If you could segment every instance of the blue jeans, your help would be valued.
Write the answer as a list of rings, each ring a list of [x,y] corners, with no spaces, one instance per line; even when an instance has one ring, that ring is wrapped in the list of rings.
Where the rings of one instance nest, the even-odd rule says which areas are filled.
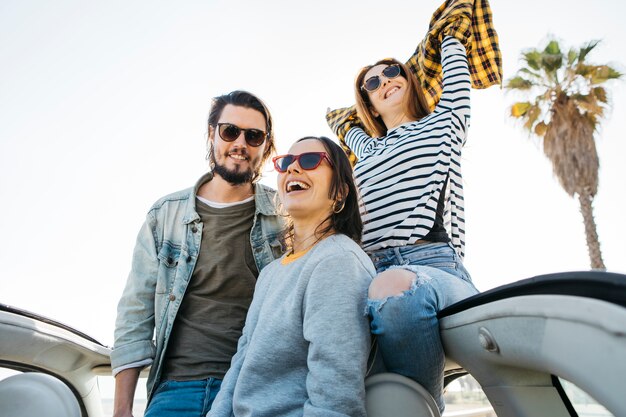
[[[210,409],[215,398],[221,386],[222,380],[214,378],[208,378],[203,380],[183,381],[168,380],[162,381],[158,386],[143,417],[204,417]]]
[[[445,243],[427,243],[410,246],[389,248],[371,253],[370,256],[378,273],[391,268],[401,268],[414,272],[417,276],[410,289],[397,296],[393,296],[382,299],[368,299],[368,311],[371,322],[371,333],[376,336],[379,350],[387,371],[400,374],[413,379],[429,391],[437,403],[442,413],[444,408],[443,393],[443,376],[445,357],[440,337],[437,313],[444,308],[478,292],[452,246]]]

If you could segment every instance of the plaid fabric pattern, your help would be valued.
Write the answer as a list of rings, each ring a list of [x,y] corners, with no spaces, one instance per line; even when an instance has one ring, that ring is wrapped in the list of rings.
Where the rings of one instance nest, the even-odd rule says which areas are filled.
[[[446,0],[435,12],[432,17],[427,35],[419,44],[406,65],[414,72],[422,84],[429,105],[432,111],[439,100],[442,90],[442,72],[440,52],[441,42],[445,36],[453,36],[461,41],[467,51],[472,88],[480,89],[502,84],[502,60],[497,34],[493,26],[492,15],[488,0]],[[329,111],[326,118],[331,130],[335,133],[353,165],[357,159],[345,143],[345,134],[353,127],[363,127],[358,118],[355,106]]]
[[[361,123],[357,115],[356,106],[354,105],[350,107],[333,110],[327,113],[326,116],[327,121],[331,129],[338,138],[341,146],[345,152],[352,166],[356,165],[357,160],[356,156],[345,143],[345,136],[348,131],[354,127],[359,127],[366,130],[364,126]]]

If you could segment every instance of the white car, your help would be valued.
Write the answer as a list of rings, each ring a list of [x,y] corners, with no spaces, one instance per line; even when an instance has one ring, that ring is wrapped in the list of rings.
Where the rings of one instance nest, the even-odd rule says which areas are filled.
[[[551,417],[574,416],[626,416],[626,384],[622,381],[626,373],[626,275],[598,272],[573,272],[540,276],[510,284],[482,293],[449,307],[440,313],[441,334],[447,356],[446,379],[448,394],[446,416]],[[62,324],[31,313],[0,304],[0,369],[10,370],[11,375],[0,380],[0,416],[105,417],[96,376],[110,375],[110,349],[87,336]],[[392,374],[377,374],[366,379],[368,413],[369,417],[440,416],[434,401],[422,387],[407,378]],[[458,377],[474,377],[486,395],[485,405],[458,405],[456,399],[463,396],[457,393]]]

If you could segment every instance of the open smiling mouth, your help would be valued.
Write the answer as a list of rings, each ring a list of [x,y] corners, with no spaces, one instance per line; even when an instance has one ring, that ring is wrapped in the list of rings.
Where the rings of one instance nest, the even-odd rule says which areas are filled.
[[[286,192],[289,193],[295,191],[299,191],[308,190],[311,186],[301,181],[288,181],[286,185]]]
[[[232,153],[228,155],[228,156],[236,160],[241,161],[247,161],[248,159],[247,155],[237,154]]]
[[[396,92],[400,90],[400,87],[397,87],[397,86],[390,89],[385,93],[384,97],[385,99],[396,93]]]

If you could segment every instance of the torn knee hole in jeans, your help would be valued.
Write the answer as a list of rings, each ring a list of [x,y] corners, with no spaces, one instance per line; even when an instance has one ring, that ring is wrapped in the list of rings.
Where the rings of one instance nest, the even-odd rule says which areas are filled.
[[[368,298],[366,307],[366,311],[370,311],[370,307],[379,312],[390,299],[400,299],[412,294],[420,287],[432,279],[428,276],[423,274],[416,268],[414,268],[410,265],[402,265],[400,266],[393,266],[388,269],[403,269],[414,273],[415,277],[413,278],[409,289],[404,290],[399,294],[391,295],[378,299],[374,299]]]

